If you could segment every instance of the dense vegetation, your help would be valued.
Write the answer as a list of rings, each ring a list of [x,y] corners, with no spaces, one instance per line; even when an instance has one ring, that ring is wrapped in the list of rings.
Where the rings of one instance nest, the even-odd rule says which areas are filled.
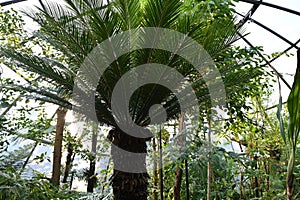
[[[0,54],[1,58],[0,107],[0,199],[144,199],[270,199],[300,199],[300,170],[299,153],[297,149],[300,121],[299,63],[295,77],[295,81],[286,105],[281,98],[276,106],[268,108],[270,96],[279,75],[269,70],[258,53],[263,53],[262,47],[244,48],[235,45],[238,32],[242,35],[247,33],[233,17],[234,5],[230,0],[206,0],[200,1],[194,0],[176,1],[172,0],[150,1],[127,0],[110,1],[106,4],[96,0],[65,0],[64,4],[48,3],[41,4],[41,8],[24,13],[38,24],[38,30],[29,33],[24,29],[25,23],[22,17],[14,10],[0,10]],[[222,118],[216,118],[212,101],[209,97],[208,85],[201,74],[186,60],[161,49],[140,49],[124,54],[115,60],[99,80],[95,97],[95,107],[98,123],[86,115],[88,108],[74,110],[72,98],[78,72],[87,55],[100,43],[124,31],[142,27],[154,27],[167,28],[187,35],[199,43],[208,52],[220,74],[226,93],[226,108]],[[181,73],[192,86],[198,101],[199,114],[195,125],[189,109],[182,111],[177,99],[171,91],[152,83],[140,88],[134,93],[129,105],[134,123],[150,131],[153,135],[140,139],[127,134],[119,128],[111,109],[111,90],[125,73],[142,65],[156,62],[167,65]],[[116,167],[120,161],[114,146],[110,149],[111,143],[128,151],[148,154],[147,158],[139,161],[146,165],[148,172],[137,173],[123,172]],[[155,104],[164,104],[167,121],[158,125],[150,123],[149,109]],[[103,55],[103,60],[108,59],[109,55]]]

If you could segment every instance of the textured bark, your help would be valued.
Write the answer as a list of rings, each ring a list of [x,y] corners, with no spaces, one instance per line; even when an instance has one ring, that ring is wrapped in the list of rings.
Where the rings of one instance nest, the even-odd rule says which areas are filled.
[[[51,181],[53,185],[59,186],[60,178],[61,170],[60,172],[61,164],[62,148],[63,132],[65,121],[65,117],[67,112],[68,111],[61,108],[58,108],[56,114],[57,114],[57,118],[56,131],[54,147],[53,162],[52,176]]]
[[[88,175],[88,181],[87,188],[87,192],[91,192],[92,194],[94,187],[94,186],[96,182],[95,169],[96,162],[95,161],[95,156],[94,158],[90,160],[90,165]]]
[[[287,180],[287,198],[288,200],[292,200],[293,192],[293,186],[294,178],[294,174],[293,174],[289,175],[289,176]]]
[[[180,200],[181,198],[181,187],[183,172],[182,168],[179,166],[177,166],[176,173],[176,177],[174,187],[174,200]],[[180,133],[183,129],[184,123],[184,116],[182,113],[179,119],[179,124],[178,129]],[[177,146],[181,146],[183,144],[180,144],[185,142],[185,138],[179,141],[178,140],[179,145]]]
[[[182,180],[183,170],[179,167],[177,167],[176,174],[176,180],[174,186],[174,200],[180,200],[181,198],[180,194],[181,190],[181,186]]]
[[[93,192],[94,186],[97,180],[95,172],[96,160],[96,155],[95,157],[96,152],[97,142],[97,134],[95,131],[92,136],[92,150],[91,148],[92,156],[90,158],[90,166],[88,175],[88,179],[87,192]]]
[[[147,200],[148,193],[147,189],[149,176],[146,170],[146,139],[142,138],[136,138],[125,133],[117,129],[114,129],[109,132],[108,138],[112,141],[111,153],[114,166],[114,170],[112,180],[112,184],[114,196],[114,200]],[[126,172],[126,170],[118,170],[123,168],[130,169],[136,169],[140,171],[140,173],[136,173]],[[132,154],[124,154],[124,149],[126,152],[139,153],[145,153],[145,155],[137,157]]]
[[[71,144],[69,144],[68,147],[67,151],[68,151],[67,157],[66,160],[66,165],[64,173],[64,175],[62,183],[67,183],[67,181],[69,174],[71,166],[72,157],[73,153],[73,148]]]

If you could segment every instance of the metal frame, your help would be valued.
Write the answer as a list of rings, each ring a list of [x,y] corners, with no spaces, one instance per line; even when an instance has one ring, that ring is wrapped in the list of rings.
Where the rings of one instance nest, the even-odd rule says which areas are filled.
[[[277,5],[265,2],[264,2],[261,0],[239,0],[240,2],[244,2],[249,3],[260,6],[261,5],[262,5],[274,8],[280,10],[290,13],[300,16],[300,12],[290,9]]]
[[[250,21],[256,24],[266,30],[270,32],[274,35],[278,37],[293,47],[297,49],[299,48],[295,45],[295,44],[284,37],[270,28],[255,20],[248,16],[248,13],[247,15],[243,15],[238,12],[235,11],[235,13],[244,18],[241,20],[244,21],[244,19],[249,18],[245,21],[251,20]]]
[[[283,82],[291,91],[292,87],[289,84],[283,77],[276,69],[275,67],[271,65],[271,64],[263,54],[259,51],[257,51],[258,55],[267,63],[263,64],[265,65],[263,66],[268,65],[276,74]],[[251,47],[254,48],[254,45],[245,38],[245,37],[238,33],[241,38]]]
[[[4,7],[5,6],[11,5],[12,4],[21,2],[26,1],[28,0],[13,0],[9,1],[0,3],[0,6]]]
[[[290,46],[282,52],[284,53],[277,56],[270,60],[267,60],[267,59],[261,52],[257,51],[257,52],[262,59],[266,62],[263,66],[268,65],[276,74],[290,90],[292,88],[291,87],[288,83],[282,76],[271,64],[274,61],[293,48],[294,48],[299,51],[299,47],[297,45],[300,41],[300,39],[294,43],[290,41],[286,38],[278,33],[272,29],[253,19],[252,18],[253,15],[261,5],[266,6],[283,11],[300,16],[300,12],[280,6],[273,4],[265,2],[262,1],[264,0],[239,0],[240,2],[244,2],[249,3],[254,5],[252,7],[245,16],[235,11],[236,14],[243,17],[239,22],[239,26],[243,26],[247,21],[250,21],[261,27],[279,38],[290,45]],[[254,45],[243,36],[240,33],[239,35],[250,47],[254,47]]]

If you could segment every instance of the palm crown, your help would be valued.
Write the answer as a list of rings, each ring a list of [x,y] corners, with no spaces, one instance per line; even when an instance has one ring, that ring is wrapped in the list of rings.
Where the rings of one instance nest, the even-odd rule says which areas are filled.
[[[13,59],[14,64],[19,67],[38,74],[42,80],[47,82],[47,86],[12,86],[35,94],[35,98],[54,103],[63,107],[72,108],[70,100],[74,87],[78,88],[81,93],[89,98],[94,98],[95,105],[87,105],[85,112],[89,112],[87,107],[95,108],[98,122],[118,128],[117,120],[125,120],[122,110],[116,117],[112,112],[111,106],[113,90],[116,85],[126,73],[144,64],[155,63],[166,65],[181,73],[185,81],[190,81],[194,87],[194,91],[199,101],[209,102],[209,94],[200,73],[188,61],[173,53],[159,49],[149,48],[138,49],[128,52],[114,60],[99,78],[95,92],[91,94],[83,92],[88,85],[83,78],[81,87],[76,84],[81,65],[92,50],[104,41],[109,43],[110,39],[122,32],[134,30],[145,27],[155,27],[175,30],[190,37],[203,46],[210,55],[214,59],[235,40],[236,29],[229,9],[222,14],[215,16],[205,15],[206,12],[201,9],[201,2],[173,0],[159,0],[155,1],[147,0],[123,0],[109,1],[105,4],[99,0],[65,0],[63,4],[49,3],[42,3],[37,12],[25,13],[40,25],[40,30],[34,35],[46,42],[56,49],[62,56],[58,58],[31,55],[9,48],[1,48],[4,55]],[[161,85],[149,83],[138,88],[130,98],[128,109],[133,122],[138,125],[143,127],[150,124],[149,109],[156,104],[162,104],[165,110],[167,119],[176,118],[182,110],[175,94],[169,89]],[[127,195],[128,199],[146,199],[147,174],[144,173],[134,176],[115,171],[113,183],[115,198],[120,199]],[[145,141],[131,138],[119,132],[114,134],[115,139],[113,143],[117,146],[122,147],[129,151],[146,153]],[[132,181],[133,184],[137,184],[137,190],[129,189],[123,193],[119,190],[125,179],[145,180],[141,182]],[[108,50],[100,58],[104,63],[109,55],[113,55],[117,49],[109,48],[116,44],[107,45]],[[115,149],[113,153],[114,164],[118,165],[118,153]],[[142,37],[137,40],[142,43],[153,38]],[[131,142],[125,144],[115,140],[122,138]],[[149,67],[142,74],[150,73],[153,68]],[[120,42],[119,46],[130,44]],[[144,157],[139,163],[144,163]],[[128,198],[128,190],[131,191]],[[158,71],[157,76],[162,73]]]
[[[190,2],[169,0],[159,1],[113,1],[106,4],[98,0],[65,0],[65,4],[47,3],[41,3],[41,7],[38,12],[26,13],[42,27],[35,35],[49,43],[57,50],[63,54],[63,59],[57,60],[29,55],[9,49],[2,49],[5,54],[14,58],[18,66],[38,74],[51,84],[58,86],[53,90],[43,90],[32,87],[22,87],[30,92],[34,92],[39,96],[47,97],[47,100],[65,107],[71,107],[69,100],[74,86],[74,80],[82,62],[92,49],[105,40],[123,31],[144,27],[158,27],[172,29],[187,35],[200,43],[211,56],[215,57],[236,39],[234,26],[232,18],[222,16],[215,20],[209,20],[188,9]],[[191,64],[173,53],[155,49],[139,49],[119,57],[116,61],[112,63],[99,80],[96,96],[96,109],[99,121],[109,125],[117,126],[111,113],[111,97],[114,86],[126,72],[140,65],[148,63],[158,63],[167,65],[177,70],[189,80],[203,82]],[[134,122],[141,126],[149,125],[149,108],[154,104],[164,103],[169,119],[177,116],[180,112],[179,105],[171,91],[161,86],[153,84],[148,84],[138,89],[131,98],[129,110]],[[204,90],[195,90],[200,100],[207,99],[208,93]]]

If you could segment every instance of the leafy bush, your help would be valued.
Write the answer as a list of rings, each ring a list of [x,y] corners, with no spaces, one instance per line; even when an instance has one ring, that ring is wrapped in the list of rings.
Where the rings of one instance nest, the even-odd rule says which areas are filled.
[[[60,191],[52,186],[47,180],[43,180],[39,178],[25,179],[22,178],[16,173],[8,171],[0,171],[0,200],[34,200],[65,199],[77,199],[77,193],[73,192],[65,191]]]

